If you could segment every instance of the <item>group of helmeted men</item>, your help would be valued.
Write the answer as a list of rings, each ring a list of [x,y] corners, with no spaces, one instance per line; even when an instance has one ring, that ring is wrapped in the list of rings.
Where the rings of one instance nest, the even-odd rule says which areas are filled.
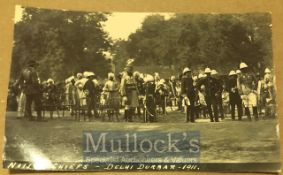
[[[76,115],[78,108],[84,106],[86,110],[89,121],[99,117],[99,111],[101,107],[106,106],[110,109],[106,115],[116,116],[117,120],[120,113],[120,109],[124,108],[124,121],[133,122],[133,116],[143,114],[144,118],[144,122],[157,122],[157,107],[161,108],[161,114],[166,114],[166,106],[170,103],[171,107],[175,105],[180,110],[185,109],[186,115],[186,122],[194,122],[199,116],[201,112],[208,114],[211,122],[218,122],[224,119],[225,107],[229,108],[231,112],[231,117],[234,121],[237,112],[238,120],[242,120],[244,113],[250,121],[253,115],[254,120],[259,120],[259,114],[264,110],[266,115],[275,115],[275,78],[271,74],[270,69],[266,68],[263,80],[250,71],[247,63],[240,63],[238,70],[231,70],[227,76],[227,80],[223,81],[216,70],[212,70],[208,67],[201,73],[194,75],[192,70],[188,67],[184,68],[178,80],[175,76],[171,76],[169,80],[161,79],[159,73],[149,74],[145,74],[135,71],[133,67],[133,60],[129,59],[123,72],[116,77],[114,73],[108,73],[107,80],[102,83],[98,81],[96,75],[92,72],[87,71],[77,74],[66,79],[64,88],[65,98],[63,103],[69,106],[72,115]],[[30,61],[27,67],[23,70],[19,79],[18,84],[22,87],[25,98],[25,109],[24,115],[31,120],[34,120],[31,110],[33,101],[37,112],[37,121],[44,121],[41,115],[42,106],[41,101],[41,85],[35,69],[38,64],[34,61]],[[54,86],[54,80],[48,78],[47,83],[50,104],[56,96],[52,95],[52,83]]]
[[[271,74],[270,68],[266,68],[264,74],[263,80],[257,75],[252,73],[246,63],[241,62],[238,70],[231,70],[228,75],[228,80],[225,82],[219,77],[217,71],[206,68],[201,76],[192,76],[191,70],[188,68],[183,69],[182,86],[182,95],[184,99],[187,99],[187,122],[195,122],[195,118],[198,114],[195,106],[203,105],[209,116],[211,122],[219,122],[219,118],[224,119],[224,112],[223,105],[228,106],[231,110],[231,116],[232,120],[235,120],[235,109],[237,109],[238,120],[242,120],[243,113],[247,116],[248,120],[252,120],[252,113],[256,122],[259,118],[259,114],[264,110],[265,112],[265,116],[275,116],[275,78]]]

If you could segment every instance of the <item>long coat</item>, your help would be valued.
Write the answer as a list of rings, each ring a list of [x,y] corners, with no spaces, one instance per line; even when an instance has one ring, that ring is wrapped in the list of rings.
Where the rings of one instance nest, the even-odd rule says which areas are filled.
[[[20,85],[23,87],[23,91],[26,95],[35,94],[40,94],[41,92],[41,90],[39,80],[37,73],[33,67],[27,67],[29,68],[25,68],[21,73],[19,80]]]
[[[128,108],[134,108],[139,106],[138,93],[137,83],[134,77],[135,76],[131,76],[126,73],[125,73],[122,78],[121,83],[121,87],[120,89],[121,95],[127,97],[127,102],[126,100],[125,107]]]

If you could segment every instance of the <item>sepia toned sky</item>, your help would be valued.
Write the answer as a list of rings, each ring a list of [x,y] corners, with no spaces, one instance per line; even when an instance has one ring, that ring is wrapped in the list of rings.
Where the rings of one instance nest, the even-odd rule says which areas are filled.
[[[127,39],[130,34],[134,32],[139,28],[141,27],[141,24],[143,20],[144,20],[146,16],[154,14],[158,14],[156,13],[124,13],[118,12],[120,13],[113,12],[111,15],[108,19],[109,20],[104,23],[104,28],[106,32],[108,32],[110,37],[113,39],[119,39],[119,38],[123,39]],[[17,5],[15,9],[15,20],[14,18],[15,23],[20,21],[22,16],[23,11],[22,7]],[[157,13],[166,17],[164,18],[166,19],[171,18],[169,17],[173,15],[172,13]],[[132,24],[130,25],[123,25],[123,24],[126,20],[127,24]]]

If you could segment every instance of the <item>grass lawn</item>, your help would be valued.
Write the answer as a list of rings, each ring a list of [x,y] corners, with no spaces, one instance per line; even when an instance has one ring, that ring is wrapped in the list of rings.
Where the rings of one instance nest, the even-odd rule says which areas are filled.
[[[35,154],[43,155],[53,162],[74,162],[82,160],[82,132],[86,130],[109,131],[113,130],[130,131],[144,131],[157,130],[165,132],[176,131],[185,131],[189,130],[200,131],[201,152],[200,163],[235,163],[254,162],[258,163],[263,162],[279,162],[279,143],[276,129],[277,124],[277,120],[272,119],[248,122],[249,121],[234,121],[227,119],[218,123],[210,123],[208,119],[201,119],[194,123],[184,123],[185,119],[185,115],[178,112],[172,112],[164,116],[158,116],[159,123],[140,123],[137,118],[134,123],[118,122],[102,122],[98,119],[93,122],[80,122],[74,121],[69,118],[48,120],[48,122],[32,122],[25,120],[16,119],[16,113],[12,112],[7,112],[6,123],[6,135],[5,160],[30,161]]]

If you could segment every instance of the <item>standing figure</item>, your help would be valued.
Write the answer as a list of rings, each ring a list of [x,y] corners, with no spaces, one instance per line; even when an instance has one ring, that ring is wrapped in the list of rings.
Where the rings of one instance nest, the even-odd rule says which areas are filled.
[[[195,117],[196,118],[200,118],[200,114],[201,104],[200,99],[198,85],[197,87],[198,82],[198,78],[197,76],[193,76],[193,88],[194,98],[195,96],[194,101]]]
[[[24,117],[25,112],[26,98],[25,93],[21,90],[18,100],[18,105],[17,114],[17,118],[19,119],[23,117]]]
[[[173,107],[177,106],[178,101],[177,98],[178,100],[177,87],[177,83],[176,78],[175,76],[171,76],[169,82],[169,96],[171,100],[171,106]]]
[[[26,98],[22,88],[19,83],[19,80],[18,80],[13,84],[13,88],[11,89],[17,89],[17,94],[16,92],[17,98],[16,97],[17,105],[17,119],[22,119],[25,115],[24,116],[25,112],[25,108]],[[9,87],[9,91],[11,90]]]
[[[142,75],[142,74],[136,71],[135,70],[134,75],[135,79],[137,83],[138,94],[139,96],[138,95],[139,99],[139,106],[137,108],[137,112],[139,119],[142,115],[142,110],[144,110],[143,107],[144,95],[145,97],[144,81]]]
[[[70,106],[70,109],[71,115],[75,115],[77,118],[77,111],[79,107],[79,95],[77,87],[75,85],[75,78],[76,77],[72,76],[67,79],[67,81],[68,83],[66,87],[66,95],[67,101],[68,103],[66,104]]]
[[[87,114],[89,118],[89,121],[93,120],[92,111],[94,112],[94,116],[97,117],[98,117],[98,114],[96,108],[96,90],[95,83],[94,85],[93,79],[95,75],[93,72],[89,72],[84,76],[88,79],[87,80],[84,85],[83,90],[86,95],[86,96]]]
[[[145,122],[155,122],[157,121],[156,114],[156,110],[155,95],[155,91],[156,87],[155,86],[154,77],[150,75],[147,75],[145,78],[145,85],[144,83],[145,91],[145,97],[144,101],[145,109],[144,118]]]
[[[106,97],[106,105],[112,110],[106,111],[108,112],[109,120],[112,119],[112,116],[115,115],[117,120],[118,121],[119,121],[118,114],[119,116],[120,104],[119,86],[119,85],[117,81],[116,82],[114,73],[108,73],[108,79],[105,84],[103,88],[103,92],[105,93]]]
[[[56,88],[54,82],[54,80],[50,78],[47,80],[46,95],[46,101],[47,109],[50,113],[50,118],[53,119],[53,113],[56,108]]]
[[[182,101],[181,86],[181,82],[179,78],[176,82],[176,89],[177,103],[178,109],[176,110],[181,111],[182,111]]]
[[[23,93],[24,93],[26,97],[25,115],[30,121],[34,120],[34,118],[32,115],[32,103],[34,102],[36,113],[37,111],[37,121],[44,121],[42,118],[41,110],[42,106],[41,101],[41,92],[39,80],[36,70],[36,69],[38,65],[34,60],[30,60],[26,68],[24,68],[20,75],[19,82],[23,88]]]
[[[159,83],[155,83],[156,85],[156,105],[158,105],[161,109],[161,114],[164,115],[166,114],[166,99],[168,95],[168,89],[164,79],[161,79],[157,82]]]
[[[86,96],[83,90],[84,85],[86,81],[84,79],[86,78],[84,78],[82,73],[77,73],[77,77],[75,81],[75,85],[77,89],[79,100],[79,107],[82,108],[86,106]]]
[[[216,80],[217,91],[215,95],[216,96],[216,100],[217,106],[220,116],[223,121],[224,117],[223,102],[222,98],[223,84],[223,83],[220,77],[219,76],[217,71],[213,69],[211,72],[211,76]]]
[[[121,80],[121,85],[120,92],[123,98],[123,103],[125,107],[125,120],[128,122],[133,122],[133,116],[136,108],[139,106],[138,95],[137,83],[133,75],[133,65],[132,67],[133,60],[131,59],[127,61],[127,65],[124,73]]]
[[[223,89],[221,94],[222,98],[223,108],[223,113],[226,114],[230,113],[230,98],[229,94],[230,96],[227,86],[227,84],[223,84],[222,90]]]
[[[219,87],[216,79],[211,76],[211,70],[210,68],[206,68],[205,71],[206,76],[200,81],[199,86],[200,87],[204,86],[205,92],[205,99],[207,106],[208,113],[210,117],[210,121],[213,122],[219,122],[218,116],[217,95],[218,91],[219,93]]]
[[[263,106],[265,113],[265,117],[270,118],[274,118],[276,117],[275,106],[276,106],[275,99],[276,98],[275,93],[275,83],[272,75],[270,69],[266,68],[265,71],[264,79],[262,84],[262,88]]]
[[[186,122],[195,122],[195,97],[196,95],[194,89],[193,82],[194,82],[192,77],[191,70],[187,67],[183,69],[183,74],[181,82],[181,89],[182,95],[186,101],[187,98],[188,100],[188,102],[186,102],[190,104],[186,104],[187,109],[186,114]]]
[[[231,70],[229,73],[228,83],[229,97],[231,109],[231,114],[232,120],[235,120],[235,109],[237,106],[238,120],[242,120],[242,115],[243,111],[242,106],[242,102],[237,86],[237,75],[235,71]]]
[[[241,99],[242,99],[245,110],[245,113],[250,121],[252,120],[251,115],[250,108],[252,108],[253,114],[255,118],[255,120],[258,120],[257,100],[257,83],[253,74],[249,72],[248,73],[248,68],[247,64],[242,62],[243,63],[240,63],[241,76],[238,77],[237,82],[239,91],[241,95]]]

